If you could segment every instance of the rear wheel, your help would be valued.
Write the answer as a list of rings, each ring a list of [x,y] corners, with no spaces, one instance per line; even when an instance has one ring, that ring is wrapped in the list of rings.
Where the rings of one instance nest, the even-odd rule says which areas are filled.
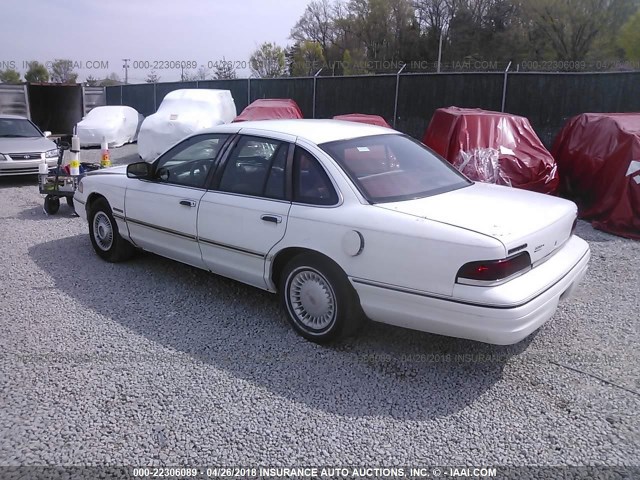
[[[114,218],[110,207],[106,199],[101,198],[92,203],[88,217],[89,223],[90,238],[94,249],[99,256],[105,260],[111,262],[118,262],[126,260],[132,256],[135,251],[133,245],[120,236],[117,224]]]
[[[322,256],[311,254],[301,254],[290,261],[285,267],[280,280],[280,298],[291,324],[300,335],[316,343],[324,343],[354,334],[361,323],[363,316],[356,293],[345,275],[337,265]]]
[[[73,197],[69,196],[67,196],[66,199],[67,204],[73,211],[74,207]]]

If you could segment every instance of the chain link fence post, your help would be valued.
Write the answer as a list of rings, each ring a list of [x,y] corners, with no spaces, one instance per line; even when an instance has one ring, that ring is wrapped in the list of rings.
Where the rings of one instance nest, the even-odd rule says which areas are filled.
[[[512,62],[510,61],[507,66],[504,73],[503,87],[502,100],[501,108],[501,112],[505,112],[506,100],[507,89],[508,75]]]
[[[399,87],[400,75],[405,68],[407,64],[404,64],[397,73],[396,76],[396,85],[395,92],[394,109],[393,126],[394,130],[396,128],[397,114],[398,103],[399,91]]]
[[[320,74],[324,67],[322,67],[316,73],[313,78],[313,93],[312,118],[315,119],[316,117],[316,94],[317,76]]]

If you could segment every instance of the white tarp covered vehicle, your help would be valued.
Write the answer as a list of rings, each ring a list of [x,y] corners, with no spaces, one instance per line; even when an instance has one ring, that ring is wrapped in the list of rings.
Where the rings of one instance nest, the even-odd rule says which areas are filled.
[[[104,138],[108,143],[109,147],[118,147],[136,140],[136,136],[140,122],[140,115],[134,108],[127,106],[100,106],[92,109],[77,125],[77,133],[82,147],[95,146],[100,146]]]
[[[156,113],[147,117],[141,127],[138,139],[138,149],[140,157],[147,161],[152,161],[171,146],[187,136],[200,130],[231,122],[237,115],[234,100],[229,90],[205,89],[180,89],[168,93],[164,98]]]

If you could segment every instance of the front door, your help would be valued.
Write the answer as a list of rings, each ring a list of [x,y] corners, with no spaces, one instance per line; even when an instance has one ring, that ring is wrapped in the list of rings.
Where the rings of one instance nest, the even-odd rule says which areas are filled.
[[[144,249],[178,261],[206,269],[197,240],[197,214],[207,181],[213,170],[219,152],[228,135],[218,134],[205,134],[192,137],[177,145],[160,157],[154,165],[155,177],[153,181],[143,180],[131,182],[125,194],[125,215],[131,238],[136,244]]]

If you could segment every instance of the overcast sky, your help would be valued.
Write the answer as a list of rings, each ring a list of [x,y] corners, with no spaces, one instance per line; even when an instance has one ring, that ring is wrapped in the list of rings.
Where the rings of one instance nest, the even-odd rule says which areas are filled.
[[[163,62],[196,61],[198,66],[205,66],[222,59],[235,62],[238,67],[246,66],[250,55],[262,42],[271,41],[283,46],[292,42],[288,38],[291,29],[306,8],[307,0],[34,0],[2,0],[2,19],[0,31],[0,69],[9,68],[13,61],[17,70],[24,74],[24,61],[35,60],[44,62],[59,58],[70,59],[85,67],[88,61],[94,68],[77,69],[81,81],[90,75],[100,79],[115,71],[124,80],[123,58],[130,58],[129,83],[142,83],[149,72],[142,67],[154,64],[172,67]],[[180,69],[157,68],[161,81],[180,80]],[[248,69],[239,68],[238,76],[249,76]],[[134,60],[139,68],[133,68]]]

